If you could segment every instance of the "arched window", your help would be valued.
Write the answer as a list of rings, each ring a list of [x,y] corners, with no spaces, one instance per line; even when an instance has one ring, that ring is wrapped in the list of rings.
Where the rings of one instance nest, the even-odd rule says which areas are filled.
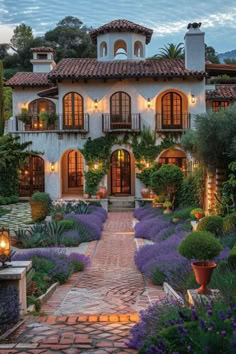
[[[110,103],[111,123],[111,129],[130,129],[131,127],[131,98],[127,93],[120,91],[113,94],[110,99]]]
[[[143,46],[143,45],[140,41],[136,41],[134,45],[134,55],[137,57],[144,57]]]
[[[20,186],[19,190],[21,198],[22,197],[28,197],[32,196],[32,194],[38,191],[40,192],[44,192],[45,188],[44,181],[44,161],[41,157],[37,156],[31,156],[28,163],[22,166],[21,165],[20,174]]]
[[[106,42],[102,42],[100,45],[100,57],[104,57],[107,56],[107,43]]]
[[[83,129],[84,123],[83,99],[82,96],[77,93],[73,92],[70,92],[64,96],[63,103],[63,107],[64,117],[63,121],[64,129]]]
[[[67,157],[68,169],[68,188],[74,188],[83,187],[84,182],[83,177],[83,159],[82,154],[78,151],[74,150],[70,152],[69,153]]]
[[[164,151],[159,158],[158,162],[160,165],[167,164],[174,164],[181,168],[184,174],[186,172],[187,168],[187,158],[185,153],[178,149],[170,149],[165,151]]]
[[[32,129],[39,130],[44,130],[45,128],[45,126],[42,121],[41,122],[39,118],[41,112],[56,112],[56,108],[55,103],[49,100],[45,99],[36,99],[29,104],[29,112],[31,113],[32,117]]]
[[[173,92],[167,92],[162,98],[162,125],[163,129],[173,128],[176,129],[181,129],[182,127],[182,100],[181,96],[177,93]]]
[[[111,156],[111,189],[112,195],[121,194],[127,194],[129,195],[131,191],[131,166],[130,155],[128,151],[121,149],[113,152]]]
[[[125,41],[123,40],[117,40],[114,45],[114,55],[115,59],[127,59],[127,45]]]

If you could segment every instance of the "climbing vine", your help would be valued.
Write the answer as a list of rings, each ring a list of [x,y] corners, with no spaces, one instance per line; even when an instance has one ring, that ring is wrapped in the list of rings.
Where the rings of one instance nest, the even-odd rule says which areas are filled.
[[[100,182],[107,172],[109,167],[109,160],[112,150],[112,146],[116,144],[129,146],[132,150],[136,161],[136,166],[141,172],[136,175],[146,186],[149,186],[150,175],[158,168],[158,164],[155,161],[157,157],[163,150],[175,145],[177,144],[171,138],[164,138],[160,145],[156,145],[156,136],[155,132],[150,130],[150,128],[144,128],[140,135],[132,135],[128,133],[121,136],[115,134],[111,134],[94,139],[89,138],[82,149],[79,149],[85,159],[88,166],[88,170],[85,174],[86,188],[86,193],[93,194],[95,193]],[[146,165],[147,162],[150,166],[148,169]]]

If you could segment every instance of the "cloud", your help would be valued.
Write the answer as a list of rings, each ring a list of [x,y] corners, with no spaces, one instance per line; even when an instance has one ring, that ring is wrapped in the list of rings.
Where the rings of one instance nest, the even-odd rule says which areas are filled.
[[[153,0],[145,0],[141,1],[133,0],[118,0],[114,1],[108,0],[82,0],[70,2],[66,0],[20,0],[20,12],[18,3],[14,0],[0,0],[0,24],[10,26],[24,22],[32,27],[35,34],[42,34],[46,31],[53,28],[63,18],[69,15],[79,17],[87,26],[97,27],[117,18],[126,18],[130,20],[154,29],[154,33],[153,40],[148,47],[150,52],[155,52],[157,48],[168,42],[182,42],[188,22],[202,22],[202,27],[208,37],[207,42],[217,47],[219,51],[227,48],[229,49],[234,47],[235,40],[236,16],[236,9],[235,2],[231,0],[224,2],[221,0],[198,0],[197,2],[192,0]],[[0,36],[5,37],[6,35],[1,33]]]
[[[13,32],[14,26],[8,25],[1,25],[0,23],[0,43],[8,43],[10,40],[13,34]]]

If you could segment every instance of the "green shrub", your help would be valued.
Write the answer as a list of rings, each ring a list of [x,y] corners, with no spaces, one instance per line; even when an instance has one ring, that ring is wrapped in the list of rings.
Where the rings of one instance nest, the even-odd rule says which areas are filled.
[[[15,195],[14,195],[10,197],[11,203],[17,203],[19,201],[19,197]]]
[[[157,194],[161,192],[165,193],[163,194],[168,194],[175,193],[176,191],[181,185],[183,179],[183,175],[182,171],[178,166],[169,164],[164,164],[160,169],[154,172],[151,176],[151,186],[153,191]]]
[[[164,281],[165,281],[165,277],[164,273],[160,271],[158,267],[154,267],[154,269],[152,271],[151,279],[153,283],[153,284],[158,285],[163,285]]]
[[[73,258],[71,262],[73,269],[73,271],[74,273],[79,272],[84,270],[84,263],[80,261],[78,261],[74,259]]]
[[[74,220],[68,219],[64,219],[58,222],[59,225],[63,225],[64,227],[64,231],[71,230],[74,226],[75,223]]]
[[[42,201],[46,202],[48,206],[50,205],[51,201],[50,195],[48,193],[42,192],[37,192],[32,195],[32,200],[37,201]]]
[[[7,203],[5,197],[0,196],[0,205],[6,205]]]
[[[197,227],[197,231],[207,231],[212,233],[216,236],[221,236],[223,229],[223,218],[219,216],[208,216],[201,219]]]
[[[229,265],[235,269],[236,269],[236,244],[235,244],[231,251],[229,255],[228,260]]]
[[[5,197],[6,204],[11,204],[11,198],[9,197]]]
[[[205,214],[204,210],[201,208],[196,208],[192,209],[192,211],[190,212],[190,216],[194,218],[196,218],[195,215],[195,214],[199,213],[197,214],[200,214],[204,216]]]
[[[229,232],[224,234],[224,235],[225,236],[220,239],[221,243],[222,244],[224,248],[228,248],[232,249],[236,242],[236,233],[235,231],[230,233]]]
[[[184,240],[181,243],[178,249],[180,254],[184,257],[188,259],[194,259],[202,261],[207,261],[217,257],[223,248],[218,240],[210,232],[204,231],[198,232],[200,231],[196,231],[188,234]]]
[[[236,215],[230,214],[232,215],[228,215],[223,218],[223,231],[226,232],[232,232],[236,227]]]
[[[191,212],[194,208],[195,207],[185,207],[187,208],[182,208],[176,211],[172,214],[172,218],[174,218],[185,219],[185,220],[190,218]]]

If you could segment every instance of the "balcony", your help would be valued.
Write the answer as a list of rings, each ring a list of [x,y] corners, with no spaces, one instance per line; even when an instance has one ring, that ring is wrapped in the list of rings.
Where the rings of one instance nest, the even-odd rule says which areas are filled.
[[[55,132],[72,132],[89,133],[89,114],[85,113],[86,114],[82,114],[75,116],[71,117],[71,115],[57,114],[58,118],[52,123],[40,120],[38,115],[29,115],[29,123],[24,123],[20,121],[18,116],[15,116],[15,123],[12,127],[12,131],[21,132],[48,132],[46,131]]]
[[[107,113],[102,115],[102,128],[104,133],[111,132],[140,132],[141,128],[141,117],[140,113],[136,113],[130,114],[127,116],[115,115],[107,114]]]
[[[167,114],[157,113],[156,116],[156,131],[159,132],[165,133],[172,132],[180,133],[185,131],[191,129],[191,115],[188,113],[176,114],[172,116]]]

